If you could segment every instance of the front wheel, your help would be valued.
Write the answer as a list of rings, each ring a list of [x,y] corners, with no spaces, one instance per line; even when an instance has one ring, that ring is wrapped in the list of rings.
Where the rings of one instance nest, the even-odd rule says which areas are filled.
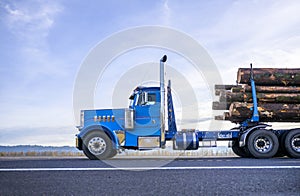
[[[256,130],[252,133],[251,134],[248,139],[247,146],[250,153],[256,158],[270,158],[274,156],[277,152],[279,147],[279,142],[277,136],[271,131],[270,131],[263,129],[259,129],[257,130]]]
[[[285,143],[284,141],[286,151],[289,157],[296,158],[300,158],[300,129],[296,129],[288,132],[285,138]]]
[[[89,134],[83,138],[83,151],[86,156],[90,159],[93,160],[102,159],[106,159],[111,158],[116,155],[116,151],[113,147],[111,139],[103,132],[97,131],[99,132],[93,132]]]

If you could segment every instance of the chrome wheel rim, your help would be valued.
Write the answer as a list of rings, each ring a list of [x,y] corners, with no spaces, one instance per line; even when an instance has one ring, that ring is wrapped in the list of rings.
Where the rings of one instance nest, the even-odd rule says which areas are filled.
[[[254,146],[255,150],[262,153],[266,153],[270,151],[272,149],[273,145],[272,140],[270,140],[270,138],[262,136],[259,136],[255,138]]]
[[[88,148],[91,153],[95,155],[99,155],[105,152],[106,148],[106,143],[104,139],[100,137],[94,137],[90,139],[88,144]]]
[[[292,138],[291,142],[292,146],[291,144],[293,150],[297,152],[300,152],[300,134],[296,135]]]

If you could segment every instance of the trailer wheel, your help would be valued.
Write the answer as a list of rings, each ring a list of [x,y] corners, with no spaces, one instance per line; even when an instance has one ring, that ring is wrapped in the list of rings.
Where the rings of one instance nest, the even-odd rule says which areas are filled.
[[[89,134],[83,138],[83,151],[86,156],[91,160],[104,159],[113,158],[111,157],[115,156],[117,151],[112,147],[112,142],[110,138],[103,132],[98,132],[100,131],[96,132],[93,132]]]
[[[270,158],[274,156],[277,152],[279,147],[279,142],[277,137],[273,132],[263,129],[258,129],[251,133],[251,134],[248,139],[247,146],[250,153],[256,158]]]
[[[249,151],[244,147],[239,147],[239,145],[238,141],[233,141],[232,145],[232,149],[235,154],[243,158],[249,158],[253,156],[249,153]]]
[[[288,132],[285,132],[278,137],[279,143],[279,148],[275,156],[273,157],[283,157],[287,155],[287,153],[285,149],[285,140],[287,133]]]
[[[296,129],[288,132],[285,138],[285,148],[287,153],[289,157],[294,158],[300,158],[300,129]]]

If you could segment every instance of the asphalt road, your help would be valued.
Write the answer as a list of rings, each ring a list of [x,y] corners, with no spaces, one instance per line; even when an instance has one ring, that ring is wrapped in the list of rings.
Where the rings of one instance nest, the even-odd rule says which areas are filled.
[[[276,195],[300,195],[300,160],[284,158],[259,160],[255,159],[223,158],[165,159],[167,158],[157,159],[115,159],[104,161],[91,161],[83,158],[0,158],[0,195],[172,195]]]

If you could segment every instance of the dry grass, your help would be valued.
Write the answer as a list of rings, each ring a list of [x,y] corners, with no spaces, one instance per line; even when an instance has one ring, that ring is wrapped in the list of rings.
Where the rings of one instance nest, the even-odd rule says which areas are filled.
[[[145,151],[139,151],[129,150],[122,152],[119,156],[166,156],[179,156],[198,157],[217,156],[236,156],[233,152],[231,148],[201,148],[197,150],[186,151],[182,150],[168,150],[160,149]]]
[[[153,156],[157,157],[166,156],[175,157],[182,156],[194,157],[225,156],[235,156],[231,148],[226,147],[208,148],[200,148],[197,150],[183,151],[185,150],[173,150],[171,145],[167,145],[165,150],[160,148],[149,150],[140,151],[136,150],[126,150],[117,155],[120,157],[129,156]],[[47,157],[70,157],[85,156],[82,151],[75,150],[71,150],[65,149],[66,150],[60,149],[55,149],[51,150],[47,149],[36,150],[34,149],[26,149],[28,150],[22,149],[18,150],[12,149],[9,151],[3,151],[5,150],[0,151],[0,157],[32,157],[36,156]]]
[[[15,157],[32,156],[39,156],[56,157],[64,157],[80,156],[84,156],[82,152],[67,152],[49,151],[43,151],[39,152],[35,151],[30,151],[26,152],[0,152],[0,157]]]

